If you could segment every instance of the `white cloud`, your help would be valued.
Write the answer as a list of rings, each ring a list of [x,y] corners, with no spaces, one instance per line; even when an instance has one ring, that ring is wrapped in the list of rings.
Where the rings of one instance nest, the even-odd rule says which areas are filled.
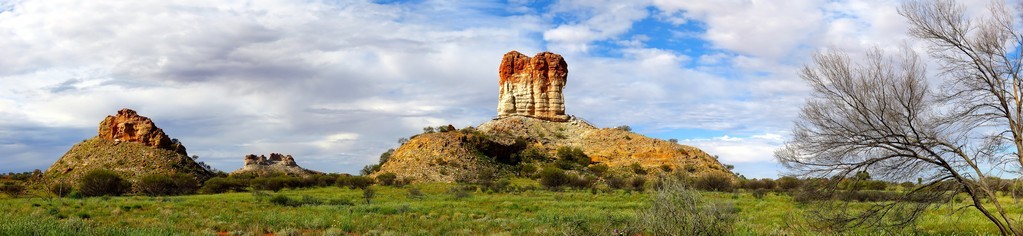
[[[695,139],[681,140],[680,143],[697,147],[712,155],[718,156],[720,161],[725,164],[750,163],[775,162],[774,151],[781,147],[784,135],[776,133],[766,133],[764,134],[754,135],[745,137],[723,136],[707,139]]]

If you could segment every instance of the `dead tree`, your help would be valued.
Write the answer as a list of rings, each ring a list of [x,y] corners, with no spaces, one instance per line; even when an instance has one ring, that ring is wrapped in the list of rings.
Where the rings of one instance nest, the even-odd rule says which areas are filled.
[[[1019,173],[1023,164],[1023,80],[1020,76],[1023,34],[1016,31],[1015,19],[1003,5],[997,2],[992,4],[989,15],[973,18],[967,17],[962,6],[951,0],[927,0],[905,2],[898,11],[910,22],[912,35],[928,43],[928,53],[940,69],[935,77],[928,77],[923,61],[911,51],[892,56],[876,49],[867,53],[866,60],[854,60],[842,52],[829,52],[816,55],[813,63],[802,68],[801,77],[811,85],[813,94],[795,124],[792,138],[776,155],[779,161],[795,173],[808,177],[850,176],[862,170],[891,181],[919,179],[923,183],[905,191],[901,197],[892,201],[878,203],[866,210],[846,211],[831,215],[835,223],[842,226],[873,225],[902,225],[912,223],[928,205],[961,192],[970,196],[971,207],[979,211],[996,226],[1003,235],[1023,235],[1019,224],[1020,214],[1008,212],[998,199],[991,175],[1007,172]],[[930,89],[932,83],[940,85],[939,89]]]

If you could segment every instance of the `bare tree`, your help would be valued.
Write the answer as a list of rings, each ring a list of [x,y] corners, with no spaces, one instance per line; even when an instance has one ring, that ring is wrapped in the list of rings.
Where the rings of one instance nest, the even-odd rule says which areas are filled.
[[[1019,213],[1009,213],[998,199],[990,175],[1006,172],[1019,173],[1023,164],[1023,105],[1023,81],[1020,76],[1023,35],[1015,30],[1014,18],[1000,2],[992,3],[989,16],[968,18],[962,6],[951,0],[905,2],[898,11],[910,22],[912,35],[929,43],[928,53],[941,68],[936,78],[928,79],[923,63],[912,51],[889,57],[877,49],[867,53],[867,59],[858,63],[838,51],[816,55],[813,63],[803,68],[800,76],[812,86],[813,94],[795,125],[792,139],[775,156],[790,170],[807,177],[847,177],[866,170],[876,177],[893,181],[919,179],[923,183],[907,190],[895,201],[878,203],[866,210],[840,212],[831,216],[840,226],[873,225],[904,225],[913,222],[928,205],[938,200],[947,199],[959,192],[966,193],[972,202],[969,206],[979,211],[993,223],[1003,235],[1022,235]],[[941,81],[939,90],[931,90],[928,81]]]

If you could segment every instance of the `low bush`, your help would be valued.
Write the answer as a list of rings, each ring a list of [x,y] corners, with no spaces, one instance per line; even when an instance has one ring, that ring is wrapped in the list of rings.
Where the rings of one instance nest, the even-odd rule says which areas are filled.
[[[759,188],[755,190],[754,190],[752,194],[754,198],[758,199],[758,200],[762,199],[766,196],[767,192],[767,190],[763,188]]]
[[[709,173],[704,173],[696,177],[694,184],[697,189],[708,191],[731,192],[734,188],[734,184],[732,181],[732,177],[725,173],[719,172],[707,172]]]
[[[629,180],[629,184],[630,190],[641,192],[645,190],[646,178],[642,176],[635,176]]]
[[[79,181],[79,191],[85,196],[109,196],[107,195],[118,196],[130,190],[131,184],[116,173],[109,170],[98,169],[86,173]]]
[[[49,191],[58,197],[66,197],[70,195],[74,190],[72,186],[72,185],[66,183],[60,182],[59,183],[55,183],[50,185],[49,187]]]
[[[136,187],[142,193],[149,196],[180,195],[193,193],[197,190],[198,186],[197,182],[194,177],[181,173],[169,176],[158,174],[149,175],[142,177]]]
[[[591,176],[588,176],[583,175],[579,176],[569,176],[570,180],[568,184],[571,188],[576,189],[584,189],[591,188],[596,182],[596,178]]]
[[[24,190],[24,186],[19,183],[13,182],[5,182],[1,184],[0,185],[0,192],[1,192],[10,196],[15,197],[19,196]]]
[[[564,172],[566,171],[556,168],[551,168],[549,167],[542,170],[540,174],[540,184],[549,189],[555,190],[560,188],[568,184],[571,180],[569,176]]]
[[[634,174],[641,175],[645,175],[649,172],[647,170],[638,163],[634,163],[630,165],[630,169],[632,170]]]
[[[780,178],[775,181],[777,185],[778,188],[785,191],[789,191],[795,189],[796,189],[802,186],[802,180],[799,179],[795,177],[789,176],[785,176]]]
[[[237,179],[228,177],[215,177],[206,181],[203,185],[199,190],[200,193],[209,194],[223,193],[231,191],[238,192],[245,191],[248,186],[247,181],[241,179]]]
[[[370,204],[372,199],[376,194],[374,189],[366,187],[368,188],[363,188],[363,197],[368,205],[369,204]]]
[[[620,176],[610,176],[605,179],[606,182],[609,188],[614,189],[624,189],[628,185],[627,178]]]
[[[347,187],[351,189],[364,189],[372,185],[375,181],[371,178],[366,176],[358,176],[342,175],[337,178],[336,185],[340,187]]]
[[[141,193],[150,196],[154,196],[171,195],[175,188],[175,183],[169,176],[157,174],[142,177],[137,185],[137,187]]]
[[[414,187],[410,187],[407,191],[407,195],[409,199],[413,199],[420,200],[424,198],[425,196],[425,194],[418,188]]]
[[[697,191],[686,188],[685,184],[678,181],[666,181],[662,186],[653,196],[651,207],[638,211],[636,224],[641,226],[652,235],[731,235],[737,209],[730,203],[712,203],[704,201]]]
[[[384,173],[377,175],[376,179],[381,185],[390,186],[394,185],[397,179],[397,175],[393,173],[387,172],[388,173]]]

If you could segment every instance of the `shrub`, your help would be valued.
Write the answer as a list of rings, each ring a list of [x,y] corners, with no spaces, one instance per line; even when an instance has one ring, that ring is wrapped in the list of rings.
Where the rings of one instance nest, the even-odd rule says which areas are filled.
[[[176,188],[175,183],[169,176],[157,174],[148,175],[141,178],[137,186],[140,192],[148,196],[156,196],[171,195]]]
[[[293,207],[302,205],[301,204],[301,202],[292,199],[282,194],[279,194],[269,199],[270,202],[276,205]]]
[[[200,193],[209,194],[223,193],[231,191],[240,192],[245,191],[248,185],[245,181],[238,179],[226,177],[215,177],[210,179],[203,183],[203,186],[199,190]]]
[[[564,170],[549,167],[542,170],[540,174],[540,183],[544,186],[550,189],[557,189],[568,184],[571,180]]]
[[[608,165],[604,164],[596,164],[598,165],[593,165],[588,167],[589,171],[591,172],[597,176],[602,177],[606,174],[607,174],[610,168]]]
[[[625,131],[632,131],[631,127],[627,125],[621,125],[614,128],[620,130]]]
[[[570,180],[568,184],[571,188],[576,189],[584,189],[592,187],[596,181],[596,178],[591,176],[584,176],[580,175],[582,176],[569,176]]]
[[[24,190],[24,186],[18,183],[12,182],[4,182],[0,187],[0,192],[2,192],[10,196],[15,197],[20,195]]]
[[[757,188],[759,189],[754,190],[752,194],[757,200],[762,199],[766,196],[767,190],[762,188]]]
[[[422,199],[426,196],[425,195],[419,188],[414,187],[410,187],[407,191],[408,191],[407,195],[409,199],[418,199],[416,200]]]
[[[342,175],[338,177],[336,184],[340,187],[347,187],[351,189],[363,189],[368,187],[374,183],[373,179],[369,177],[365,176],[356,176]]]
[[[58,197],[66,197],[71,194],[74,190],[72,186],[69,184],[61,182],[57,183],[55,183],[49,186],[49,191]]]
[[[782,190],[787,190],[785,191],[796,189],[802,186],[802,181],[799,179],[795,177],[789,176],[785,176],[778,179],[777,179],[776,183],[778,188]]]
[[[731,178],[728,174],[719,172],[709,172],[700,175],[695,179],[694,186],[698,189],[709,191],[729,192],[734,189],[734,185]]]
[[[371,203],[371,199],[375,196],[375,192],[372,188],[368,188],[368,187],[363,189],[363,197],[365,200],[367,204]]]
[[[86,173],[79,181],[79,189],[84,196],[93,196],[120,195],[130,190],[131,184],[122,178],[121,176],[114,172],[109,170],[98,169]]]
[[[638,175],[645,175],[648,173],[646,169],[642,167],[639,163],[633,163],[630,167],[633,172]]]
[[[379,174],[376,178],[379,183],[383,185],[388,186],[394,185],[396,180],[397,180],[397,175],[393,173],[388,172],[388,173]]]
[[[627,185],[627,180],[625,177],[617,176],[611,176],[606,179],[606,181],[608,186],[612,189],[624,189]]]
[[[676,180],[665,181],[662,187],[654,194],[651,206],[637,213],[637,223],[653,235],[731,235],[732,227],[737,209],[732,204],[717,204],[705,202],[698,192],[686,188],[684,184]]]
[[[637,191],[641,192],[645,190],[645,186],[646,180],[647,179],[642,176],[634,176],[629,182],[629,186],[631,190]]]
[[[589,165],[592,161],[583,151],[583,150],[577,147],[566,147],[565,146],[557,148],[557,155],[559,159],[583,166]]]
[[[454,199],[462,199],[470,197],[471,195],[468,190],[471,186],[464,186],[458,185],[460,186],[455,186],[449,189],[447,193],[451,194]]]

